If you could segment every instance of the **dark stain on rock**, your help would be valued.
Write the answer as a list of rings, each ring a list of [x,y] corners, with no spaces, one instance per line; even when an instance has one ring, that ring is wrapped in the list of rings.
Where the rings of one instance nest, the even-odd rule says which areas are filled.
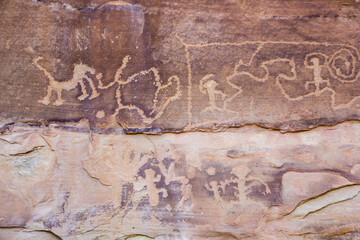
[[[48,229],[59,228],[63,227],[62,226],[63,222],[61,222],[58,218],[56,214],[52,213],[53,214],[49,214],[51,215],[49,216],[44,220],[43,221],[44,226]]]
[[[134,194],[133,184],[132,183],[128,183],[122,186],[121,197],[121,207],[124,207],[130,203],[132,195]]]
[[[155,158],[149,158],[147,162],[139,168],[138,175],[139,177],[146,178],[145,170],[150,169],[154,170],[155,173],[163,176],[160,169],[157,165],[160,162]]]
[[[112,203],[108,203],[110,204],[102,205],[96,205],[91,208],[84,210],[86,211],[75,213],[72,217],[72,219],[76,222],[84,222],[87,220],[91,218],[105,214],[107,214],[113,211],[114,211],[114,204]]]
[[[204,170],[200,171],[197,168],[195,178],[189,180],[189,184],[191,184],[193,193],[195,196],[204,197],[202,196],[213,197],[214,195],[214,191],[218,191],[223,198],[228,201],[237,199],[238,193],[237,183],[230,182],[234,180],[238,179],[237,176],[232,173],[232,167],[224,167],[221,163],[216,163],[204,162],[203,165],[205,169],[211,167],[216,169],[215,175],[210,175]],[[212,191],[208,190],[206,186],[211,187],[210,184],[212,182],[216,182],[218,189],[211,189]],[[225,184],[225,189],[220,188],[222,182],[224,183],[229,180],[231,181]]]
[[[168,168],[169,170],[170,165],[175,162],[175,159],[169,158],[164,158],[162,161],[162,162],[167,170]]]

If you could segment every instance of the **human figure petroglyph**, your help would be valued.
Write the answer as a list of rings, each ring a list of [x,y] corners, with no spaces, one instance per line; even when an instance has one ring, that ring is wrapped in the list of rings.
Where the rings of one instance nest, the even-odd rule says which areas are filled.
[[[294,75],[288,75],[280,73],[275,76],[275,84],[286,99],[290,101],[300,101],[307,97],[318,96],[327,92],[331,95],[331,108],[336,109],[347,107],[359,98],[360,93],[351,99],[343,99],[343,97],[337,97],[340,88],[349,87],[358,80],[360,73],[360,66],[358,50],[351,46],[338,44],[304,43],[284,43],[270,43],[264,44],[261,50],[252,58],[253,62],[251,65],[254,65],[253,69],[257,69],[256,65],[266,69],[266,73],[272,69],[267,64],[271,62],[287,61]],[[286,85],[291,84],[298,89],[304,88],[304,90],[299,92],[296,97],[296,92],[290,92],[286,89]],[[250,76],[254,75],[253,80],[259,81],[259,76],[256,75],[256,71],[252,70],[250,74],[246,71],[242,70],[238,75],[243,74]],[[265,74],[266,78],[261,81],[271,81],[270,77]],[[272,48],[272,52],[268,49]]]
[[[209,99],[209,104],[211,105],[202,111],[206,111],[207,110],[214,111],[215,109],[222,110],[222,108],[218,107],[216,103],[216,97],[219,96],[220,96],[223,101],[227,95],[221,91],[221,90],[216,89],[219,84],[217,81],[213,80],[214,76],[214,74],[209,74],[200,80],[200,85],[199,87],[201,92],[207,94]]]
[[[157,188],[155,184],[161,181],[161,175],[156,173],[153,169],[146,169],[144,173],[146,177],[140,177],[136,183],[135,186],[136,186],[135,191],[142,194],[139,195],[143,197],[148,197],[149,199],[150,206],[155,207],[159,204],[160,200],[160,193],[162,193],[163,197],[167,197],[167,190],[164,188]]]
[[[188,108],[188,126],[194,126],[205,121],[212,122],[216,119],[221,123],[242,116],[251,102],[256,112],[260,102],[269,97],[270,93],[279,92],[279,97],[291,102],[305,100],[312,97],[327,98],[327,103],[334,109],[347,108],[360,98],[356,85],[360,74],[359,54],[357,49],[350,45],[309,42],[256,41],[215,43],[189,43],[178,37],[185,47],[185,51],[188,74],[187,94]],[[65,82],[57,82],[46,69],[39,64],[41,57],[34,59],[33,64],[42,71],[50,81],[47,94],[40,102],[44,104],[50,104],[52,94],[56,94],[57,98],[53,105],[62,105],[64,101],[61,94],[63,89],[68,91],[80,85],[81,94],[78,100],[93,99],[100,95],[98,91],[109,89],[114,85],[116,106],[112,115],[117,116],[122,110],[135,112],[148,124],[161,117],[170,103],[181,96],[180,85],[180,79],[175,75],[169,77],[162,82],[158,69],[153,67],[132,71],[133,67],[129,65],[132,61],[130,56],[125,56],[111,81],[105,84],[102,73],[97,73],[95,69],[84,64],[75,64],[72,79]],[[136,89],[137,84],[145,86],[145,82],[150,82],[154,90],[140,95]],[[269,88],[270,91],[261,91],[255,95],[251,95],[251,88]],[[98,119],[103,118],[109,112],[105,111],[98,114]],[[86,80],[91,87],[91,91],[87,92]],[[346,89],[352,89],[351,94],[346,93]],[[94,84],[97,78],[98,86]],[[205,54],[210,51],[214,54]]]
[[[221,43],[199,44],[195,44],[187,42],[181,37],[177,35],[176,36],[184,46],[187,65],[188,75],[187,93],[188,109],[187,113],[188,117],[188,128],[199,122],[209,121],[213,123],[214,118],[222,122],[231,119],[239,113],[226,108],[226,101],[233,96],[242,92],[241,88],[227,81],[226,78],[233,73],[233,69],[239,61],[240,56],[233,56],[241,49],[249,48],[256,50],[258,43],[242,44]],[[211,66],[212,62],[217,61],[218,55],[227,57],[221,60],[221,64]],[[199,101],[199,99],[206,98],[208,101]],[[248,62],[248,59],[244,59],[244,62]],[[227,48],[224,52],[222,48]],[[206,54],[206,52],[211,52],[211,54]],[[231,50],[233,47],[238,49]]]
[[[66,81],[62,82],[55,80],[53,76],[43,67],[38,63],[44,57],[37,57],[33,60],[33,64],[39,69],[44,72],[45,76],[49,79],[49,84],[47,90],[47,95],[41,100],[38,101],[41,103],[47,105],[51,103],[50,99],[54,91],[57,98],[53,104],[57,106],[61,105],[65,102],[62,97],[62,91],[65,90],[69,91],[75,88],[80,85],[82,94],[78,98],[79,100],[83,100],[87,98],[91,99],[95,98],[99,95],[92,80],[87,74],[95,74],[95,69],[81,63],[75,64],[74,65],[73,75],[72,78]],[[84,82],[85,79],[88,82],[92,90],[90,96],[86,89]]]
[[[305,61],[305,67],[313,70],[313,72],[314,76],[313,81],[308,81],[305,83],[305,87],[308,91],[309,89],[309,84],[314,84],[315,86],[315,92],[319,92],[320,90],[320,84],[325,83],[327,87],[329,84],[329,80],[326,80],[322,79],[321,74],[323,66],[324,67],[326,67],[326,62],[327,56],[324,55],[320,53],[319,54],[315,53],[312,54],[308,55],[307,54]]]
[[[177,37],[185,47],[188,69],[188,105],[190,110],[188,127],[193,127],[199,124],[210,123],[218,120],[220,116],[212,116],[208,115],[201,117],[200,113],[212,109],[236,112],[239,117],[244,104],[250,105],[250,97],[257,107],[261,97],[253,97],[250,91],[269,88],[270,91],[260,90],[257,96],[279,91],[284,98],[289,101],[301,101],[313,97],[329,96],[330,100],[329,104],[334,110],[348,107],[360,98],[360,92],[355,95],[357,81],[360,77],[360,63],[358,50],[351,45],[310,42],[255,41],[233,42],[191,43],[178,36]],[[207,106],[199,98],[200,93],[207,99]],[[350,87],[352,89],[351,96],[348,91]],[[205,89],[204,82],[209,81]],[[273,97],[265,95],[261,98]],[[212,52],[212,54],[203,54],[206,52]],[[198,90],[193,86],[200,86]],[[196,105],[194,105],[194,99],[196,99]],[[226,67],[233,70],[229,71]]]

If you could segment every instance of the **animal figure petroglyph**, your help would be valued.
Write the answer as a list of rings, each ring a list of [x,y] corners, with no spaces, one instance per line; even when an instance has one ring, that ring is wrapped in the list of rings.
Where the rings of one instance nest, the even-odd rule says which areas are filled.
[[[55,80],[53,76],[43,67],[37,62],[43,59],[43,57],[37,57],[33,60],[33,64],[39,69],[44,72],[45,76],[49,79],[49,84],[47,90],[47,95],[41,100],[38,101],[41,103],[47,105],[51,103],[50,99],[54,91],[57,97],[53,105],[57,106],[61,105],[65,102],[62,97],[62,91],[64,90],[68,91],[73,89],[80,85],[82,94],[78,98],[79,100],[83,100],[87,98],[91,99],[96,98],[99,94],[96,89],[92,80],[87,74],[95,74],[95,69],[81,63],[77,64],[74,64],[73,77],[67,81],[62,82]],[[88,82],[90,86],[92,91],[90,96],[87,92],[86,87],[83,81],[85,80]]]
[[[299,101],[313,97],[330,96],[330,106],[334,109],[347,108],[360,98],[359,87],[357,81],[360,77],[360,62],[358,49],[350,45],[309,42],[254,41],[240,42],[189,43],[177,36],[184,46],[188,72],[187,97],[187,103],[188,126],[206,121],[213,122],[213,118],[231,121],[239,116],[246,104],[255,107],[266,99],[275,95],[292,102]],[[125,56],[120,67],[116,71],[113,81],[107,84],[103,83],[102,72],[96,75],[98,82],[98,89],[105,90],[116,85],[116,95],[115,99],[117,106],[113,115],[118,115],[121,110],[136,111],[142,118],[144,123],[151,123],[162,116],[166,107],[173,101],[181,96],[180,83],[178,76],[174,75],[169,77],[166,82],[160,80],[159,71],[154,67],[130,75],[123,73],[129,69],[130,56]],[[40,102],[47,105],[51,103],[50,99],[54,91],[57,97],[53,105],[63,105],[62,91],[73,89],[80,85],[82,94],[77,98],[80,100],[96,98],[99,94],[93,82],[92,77],[96,73],[95,69],[82,63],[74,65],[73,76],[70,80],[63,82],[56,81],[48,71],[38,63],[43,57],[38,57],[33,60],[33,64],[44,73],[49,80],[47,94]],[[152,90],[139,95],[138,87],[146,88],[148,83]],[[88,81],[92,92],[88,94],[84,81]],[[215,52],[213,54],[205,54],[207,50]],[[258,93],[253,92],[255,88],[260,89]],[[99,118],[105,116],[99,113]]]
[[[290,101],[300,101],[308,97],[315,96],[319,96],[326,92],[330,94],[331,98],[331,108],[336,109],[349,107],[353,102],[360,98],[359,94],[351,98],[344,98],[344,94],[348,95],[345,88],[354,87],[360,76],[360,67],[359,54],[357,49],[351,46],[339,44],[313,43],[270,42],[266,43],[261,43],[260,47],[253,55],[249,64],[239,64],[232,75],[226,80],[233,81],[235,77],[239,78],[246,76],[257,82],[268,82],[269,85],[271,80],[269,73],[274,64],[281,62],[286,63],[287,67],[291,71],[284,71],[284,68],[279,68],[275,77],[275,84],[286,99]],[[287,90],[285,86],[290,84],[300,92]],[[343,94],[338,98],[339,93],[339,89],[343,89]]]
[[[185,48],[185,55],[187,60],[188,80],[188,128],[218,121],[222,123],[230,122],[240,116],[243,111],[242,106],[251,111],[252,106],[257,107],[261,104],[265,106],[267,98],[279,97],[292,102],[305,100],[314,97],[330,97],[330,105],[334,110],[338,109],[347,108],[356,101],[360,99],[359,83],[357,81],[360,77],[360,62],[358,49],[350,45],[310,42],[255,41],[235,42],[191,43],[176,35]],[[217,113],[209,116],[209,111]],[[223,115],[228,120],[220,120]],[[199,98],[208,100],[200,102]],[[213,54],[204,54],[209,51]],[[230,113],[235,113],[234,118]]]
[[[61,105],[65,102],[62,97],[62,91],[65,90],[69,91],[80,85],[82,94],[77,98],[80,100],[85,100],[88,96],[90,100],[100,96],[89,74],[94,75],[96,74],[96,78],[98,81],[98,89],[104,90],[116,85],[116,97],[117,107],[113,115],[117,115],[121,109],[135,110],[140,114],[143,119],[144,123],[150,123],[159,118],[164,112],[169,103],[176,99],[181,95],[180,86],[180,80],[176,75],[169,77],[166,84],[161,83],[158,70],[154,67],[139,72],[127,77],[124,77],[123,71],[127,66],[131,56],[126,56],[123,58],[122,65],[117,70],[113,81],[106,85],[102,82],[103,74],[101,73],[96,73],[95,69],[84,64],[74,64],[73,77],[69,80],[65,82],[56,81],[52,75],[43,67],[37,62],[43,59],[42,57],[38,57],[33,60],[33,64],[39,69],[44,72],[45,76],[49,79],[49,85],[47,91],[47,95],[41,100],[39,102],[46,105],[50,104],[50,99],[54,90],[58,99],[53,104],[57,106]],[[148,75],[154,79],[151,83],[155,85],[156,89],[154,96],[150,96],[152,104],[150,107],[151,111],[147,113],[141,108],[131,103],[124,103],[123,96],[126,95],[130,95],[134,98],[136,98],[136,92],[124,93],[126,86],[130,84],[137,84],[141,77]],[[86,91],[86,87],[83,80],[86,80],[89,84],[91,88],[91,95]],[[97,115],[98,118],[104,118],[104,111],[100,110]]]
[[[155,120],[159,118],[163,113],[168,104],[181,96],[180,85],[180,79],[174,75],[169,77],[166,84],[162,84],[160,81],[160,76],[158,71],[154,66],[148,69],[134,74],[124,79],[123,72],[127,65],[130,60],[130,56],[125,56],[123,59],[122,64],[116,72],[114,80],[105,86],[101,80],[101,76],[98,76],[99,80],[99,89],[107,89],[116,84],[117,86],[116,91],[116,95],[117,107],[114,113],[115,117],[122,109],[132,110],[136,110],[142,117],[145,123],[151,123]],[[136,92],[132,93],[125,90],[126,86],[132,84],[136,85],[140,78],[147,75],[154,78],[153,84],[155,85],[156,89],[154,96],[149,96],[152,103],[150,107],[151,111],[147,113],[142,109],[136,105],[136,103],[129,102],[125,103],[122,97],[126,94],[130,95],[136,98]],[[168,92],[176,92],[173,94],[169,96]]]

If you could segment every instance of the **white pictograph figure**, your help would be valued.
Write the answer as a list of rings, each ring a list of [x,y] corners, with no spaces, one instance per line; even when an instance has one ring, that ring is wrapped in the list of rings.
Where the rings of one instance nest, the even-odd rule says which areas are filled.
[[[62,91],[64,90],[68,91],[73,89],[80,85],[82,94],[78,98],[79,100],[83,100],[87,98],[91,99],[96,98],[99,94],[96,89],[92,80],[87,74],[95,74],[95,69],[92,68],[82,63],[78,64],[74,64],[73,77],[67,81],[61,82],[54,79],[54,77],[43,67],[37,62],[43,59],[43,57],[38,57],[33,60],[33,64],[39,69],[44,72],[45,76],[49,79],[49,84],[47,90],[47,95],[41,100],[38,101],[41,103],[47,105],[51,103],[50,99],[54,91],[57,97],[53,105],[57,106],[61,105],[65,102],[62,97]],[[84,82],[85,79],[90,85],[92,91],[90,96],[86,89]]]
[[[297,76],[295,79],[286,79],[283,77],[276,79],[276,84],[285,98],[290,101],[301,101],[307,97],[318,96],[326,92],[330,93],[331,101],[331,106],[334,110],[348,107],[360,98],[360,96],[356,96],[347,102],[345,103],[337,103],[336,98],[338,94],[334,89],[329,79],[324,79],[322,74],[326,67],[326,69],[335,80],[341,82],[342,84],[347,83],[354,83],[359,77],[360,72],[356,68],[356,61],[358,54],[357,50],[349,46],[335,45],[336,48],[343,47],[337,51],[330,57],[322,53],[314,52],[306,55],[303,65],[306,68],[312,70],[313,79],[305,82],[305,89],[311,92],[297,97],[290,97],[281,84],[280,79],[284,80],[297,80]],[[335,62],[341,60],[345,69],[340,69]],[[310,86],[314,86],[316,89],[310,89]],[[354,54],[350,52],[349,49],[353,50]]]

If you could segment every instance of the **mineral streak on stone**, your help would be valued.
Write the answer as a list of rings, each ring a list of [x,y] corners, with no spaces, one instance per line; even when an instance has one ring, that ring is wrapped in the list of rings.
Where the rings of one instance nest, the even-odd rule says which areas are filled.
[[[24,239],[111,240],[260,239],[360,239],[360,122],[360,30],[358,1],[305,1],[175,0],[113,0],[0,0],[0,240]]]

